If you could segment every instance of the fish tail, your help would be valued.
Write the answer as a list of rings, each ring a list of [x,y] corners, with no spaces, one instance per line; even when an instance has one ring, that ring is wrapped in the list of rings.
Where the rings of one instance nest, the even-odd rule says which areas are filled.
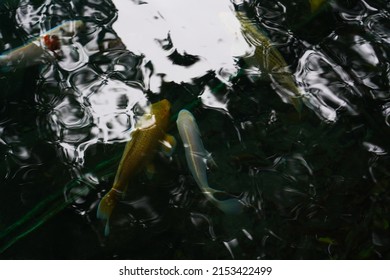
[[[291,98],[291,100],[292,104],[298,113],[301,114],[302,112],[303,103],[301,98],[299,97],[297,97],[293,98],[295,97]]]
[[[243,210],[244,206],[240,200],[238,199],[233,198],[231,199],[223,200],[219,200],[215,199],[214,202],[218,208],[227,214],[240,214]]]
[[[97,213],[97,218],[102,220],[106,222],[105,229],[105,236],[109,236],[109,220],[113,210],[115,207],[118,200],[118,195],[116,192],[116,190],[112,189],[102,198],[98,206]]]
[[[226,193],[222,191],[217,191],[211,188],[205,188],[208,190],[204,192],[207,197],[222,211],[227,214],[240,214],[243,210],[245,206],[242,201],[237,198],[232,198],[231,196]],[[225,199],[219,199],[215,196],[222,197],[230,196]]]

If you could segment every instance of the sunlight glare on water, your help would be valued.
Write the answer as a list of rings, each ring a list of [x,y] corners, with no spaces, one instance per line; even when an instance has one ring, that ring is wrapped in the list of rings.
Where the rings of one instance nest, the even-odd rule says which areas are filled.
[[[187,1],[171,0],[162,2],[157,0],[147,1],[146,4],[138,5],[132,1],[119,0],[114,3],[118,9],[118,20],[114,23],[113,27],[128,48],[138,54],[145,55],[145,61],[152,61],[154,68],[154,72],[149,83],[150,90],[157,93],[161,84],[161,74],[164,81],[185,82],[190,82],[194,78],[202,76],[208,71],[215,71],[221,75],[222,80],[228,81],[231,76],[235,75],[238,70],[236,62],[238,56],[243,56],[251,52],[251,48],[246,42],[241,34],[239,22],[235,16],[233,8],[229,1],[220,0],[212,1],[203,0],[195,1]],[[199,60],[187,67],[176,65],[167,57],[176,51],[181,55],[195,55]],[[169,40],[168,46],[164,48],[162,42]]]

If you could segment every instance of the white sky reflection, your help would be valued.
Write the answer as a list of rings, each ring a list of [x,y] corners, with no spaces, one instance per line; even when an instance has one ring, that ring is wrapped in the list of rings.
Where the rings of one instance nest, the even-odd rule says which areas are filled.
[[[233,7],[229,0],[168,0],[164,1],[158,0],[148,0],[147,4],[139,5],[135,4],[130,0],[115,0],[114,2],[118,10],[118,20],[114,23],[113,27],[130,51],[145,55],[145,60],[152,62],[155,71],[149,86],[152,91],[158,92],[161,82],[160,74],[165,74],[165,81],[184,82],[190,82],[193,78],[203,76],[208,70],[213,70],[224,75],[226,80],[226,75],[234,75],[237,70],[235,63],[235,57],[242,56],[251,52],[251,47],[247,44],[240,31],[240,25],[234,13]],[[198,56],[202,59],[189,67],[174,65],[167,57],[172,50],[165,51],[157,41],[166,39],[169,33],[174,47],[181,54],[185,53]]]

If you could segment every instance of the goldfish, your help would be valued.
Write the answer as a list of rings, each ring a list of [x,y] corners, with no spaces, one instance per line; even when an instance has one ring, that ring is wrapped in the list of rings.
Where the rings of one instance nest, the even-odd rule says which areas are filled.
[[[150,105],[150,112],[144,114],[137,124],[131,135],[131,140],[127,143],[118,167],[116,175],[111,189],[100,201],[97,211],[97,217],[102,220],[106,221],[105,233],[106,237],[109,233],[109,219],[118,201],[125,195],[130,179],[139,173],[151,160],[159,144],[163,144],[165,148],[174,146],[173,137],[165,133],[168,127],[170,114],[170,102],[165,99]]]
[[[284,58],[278,50],[274,47],[273,47],[271,42],[256,25],[251,19],[249,19],[245,13],[240,11],[236,11],[236,16],[240,22],[243,35],[249,44],[255,47],[254,56],[254,63],[266,71],[270,78],[273,86],[284,102],[291,102],[298,112],[301,112],[302,104],[301,99],[303,95],[301,91],[297,86],[293,77],[292,73],[288,70],[288,66]],[[248,58],[244,59],[248,61]]]
[[[32,38],[29,42],[22,46],[8,51],[0,55],[0,66],[9,65],[20,67],[34,65],[39,63],[39,59],[47,52],[52,53],[56,59],[60,59],[61,41],[74,36],[79,29],[83,26],[83,22],[79,20],[75,20],[71,21],[67,21],[40,35]]]
[[[212,162],[211,154],[204,148],[199,129],[194,117],[189,111],[184,109],[179,112],[177,122],[177,127],[184,146],[187,164],[192,175],[195,181],[207,198],[210,201],[216,205],[219,209],[228,214],[235,214],[240,213],[243,209],[244,205],[238,198],[231,198],[224,200],[218,200],[215,196],[219,194],[226,195],[226,192],[215,190],[209,186],[207,178],[207,161]]]

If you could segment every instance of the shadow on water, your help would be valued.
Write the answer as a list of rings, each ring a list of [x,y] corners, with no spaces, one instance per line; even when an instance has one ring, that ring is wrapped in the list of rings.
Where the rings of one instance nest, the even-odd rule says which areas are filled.
[[[182,36],[195,45],[207,34],[207,29],[185,38],[178,26],[168,7],[161,7],[152,0],[145,4],[130,0],[114,4],[109,1],[27,1],[4,1],[0,5],[0,84],[1,89],[0,118],[0,255],[2,259],[340,259],[390,259],[389,217],[390,211],[389,103],[390,5],[382,0],[320,1],[313,7],[313,1],[226,1],[225,7],[201,6],[212,16],[215,8],[225,35],[208,40],[213,47],[231,47],[235,57],[212,60],[205,49],[183,48]],[[142,171],[132,178],[125,196],[121,198],[110,219],[110,235],[104,236],[104,225],[96,216],[98,202],[111,188],[123,150],[148,105],[163,99],[168,99],[172,107],[168,132],[176,138],[177,146],[172,156],[157,151],[153,159],[155,170],[153,176]],[[198,125],[203,143],[216,164],[206,167],[209,186],[237,198],[245,205],[243,213],[235,215],[225,214],[205,197],[187,166],[184,150],[176,124],[177,114],[184,108],[192,112]],[[43,44],[37,38],[43,34],[60,36],[61,48],[46,45],[33,59],[23,51],[12,61],[4,62],[4,55],[30,43]],[[133,44],[120,34],[125,7],[139,16],[140,26],[129,25],[133,35],[144,29],[145,37]],[[149,29],[150,22],[159,24],[158,34]],[[139,48],[151,42],[156,45],[142,52]],[[53,32],[55,26],[64,27]]]

